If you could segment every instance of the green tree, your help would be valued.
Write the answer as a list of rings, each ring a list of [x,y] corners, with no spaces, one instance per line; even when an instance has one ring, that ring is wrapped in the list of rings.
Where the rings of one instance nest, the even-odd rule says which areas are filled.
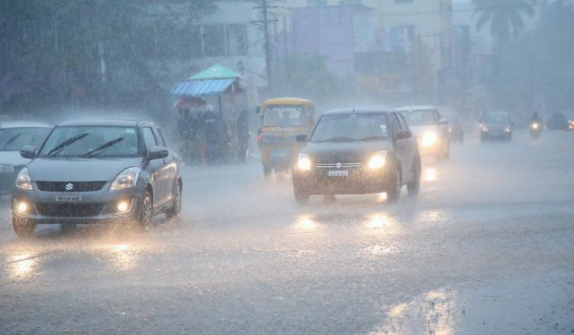
[[[524,30],[525,23],[524,16],[533,16],[535,11],[530,2],[526,0],[471,0],[475,9],[475,14],[479,16],[476,26],[478,30],[482,30],[488,23],[490,26],[490,33],[501,42],[505,42],[513,35],[517,35]]]

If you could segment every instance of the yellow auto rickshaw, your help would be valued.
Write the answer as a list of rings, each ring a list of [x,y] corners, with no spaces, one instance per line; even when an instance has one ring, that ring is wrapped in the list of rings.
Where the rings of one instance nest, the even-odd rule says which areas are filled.
[[[262,125],[259,130],[257,140],[261,155],[261,159],[265,176],[270,176],[272,172],[279,173],[290,170],[295,161],[300,150],[305,144],[296,141],[297,135],[309,135],[313,129],[315,122],[315,107],[312,101],[303,99],[293,98],[279,98],[265,101],[262,107],[257,107],[257,112],[262,119]]]

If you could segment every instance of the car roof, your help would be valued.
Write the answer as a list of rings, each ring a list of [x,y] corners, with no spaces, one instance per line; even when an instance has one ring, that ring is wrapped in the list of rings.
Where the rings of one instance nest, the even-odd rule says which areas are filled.
[[[368,114],[383,113],[387,113],[391,111],[390,109],[382,107],[357,107],[355,108],[343,108],[331,110],[324,112],[323,115],[334,115],[355,114]]]
[[[79,126],[114,126],[127,127],[131,127],[154,126],[153,122],[149,121],[141,120],[119,119],[84,119],[80,120],[76,120],[66,121],[59,124],[58,127]]]
[[[4,122],[0,122],[0,129],[15,128],[53,128],[53,126],[47,123],[35,121],[8,121]]]
[[[423,110],[437,110],[437,108],[433,106],[417,105],[419,106],[406,106],[400,107],[395,109],[395,111],[402,112],[410,111]]]
[[[285,97],[283,98],[279,98],[269,99],[264,102],[264,105],[303,105],[308,106],[313,105],[313,102],[310,100],[298,98],[293,98]]]

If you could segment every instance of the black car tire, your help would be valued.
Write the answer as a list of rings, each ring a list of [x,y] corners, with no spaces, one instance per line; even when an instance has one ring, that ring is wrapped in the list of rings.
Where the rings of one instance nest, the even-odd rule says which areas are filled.
[[[409,194],[413,196],[418,194],[420,190],[421,176],[421,161],[420,156],[418,156],[414,164],[413,169],[413,176],[412,180],[408,183],[407,184],[407,190]]]
[[[181,213],[182,195],[182,189],[181,184],[182,183],[178,182],[175,189],[175,198],[173,207],[167,210],[166,215],[168,219],[176,218],[180,217]]]
[[[143,196],[141,201],[138,215],[137,222],[138,227],[144,229],[148,229],[151,225],[153,217],[153,199],[151,194],[149,190],[146,190]]]
[[[389,182],[388,188],[386,192],[388,202],[397,202],[400,197],[400,196],[402,185],[400,169],[395,167],[393,173]]]
[[[17,218],[13,216],[12,220],[13,228],[14,231],[17,237],[22,238],[26,238],[31,237],[34,233],[35,229],[35,225],[33,221],[30,220]]]
[[[298,187],[294,187],[294,194],[297,204],[303,206],[308,204],[309,203],[310,195],[306,192],[302,190],[301,191]]]

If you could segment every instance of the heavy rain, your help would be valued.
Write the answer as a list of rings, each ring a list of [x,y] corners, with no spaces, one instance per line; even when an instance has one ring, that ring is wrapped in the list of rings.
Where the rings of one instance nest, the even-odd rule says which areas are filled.
[[[0,334],[363,334],[367,335],[534,334],[574,334],[574,0],[4,0],[0,2]]]

